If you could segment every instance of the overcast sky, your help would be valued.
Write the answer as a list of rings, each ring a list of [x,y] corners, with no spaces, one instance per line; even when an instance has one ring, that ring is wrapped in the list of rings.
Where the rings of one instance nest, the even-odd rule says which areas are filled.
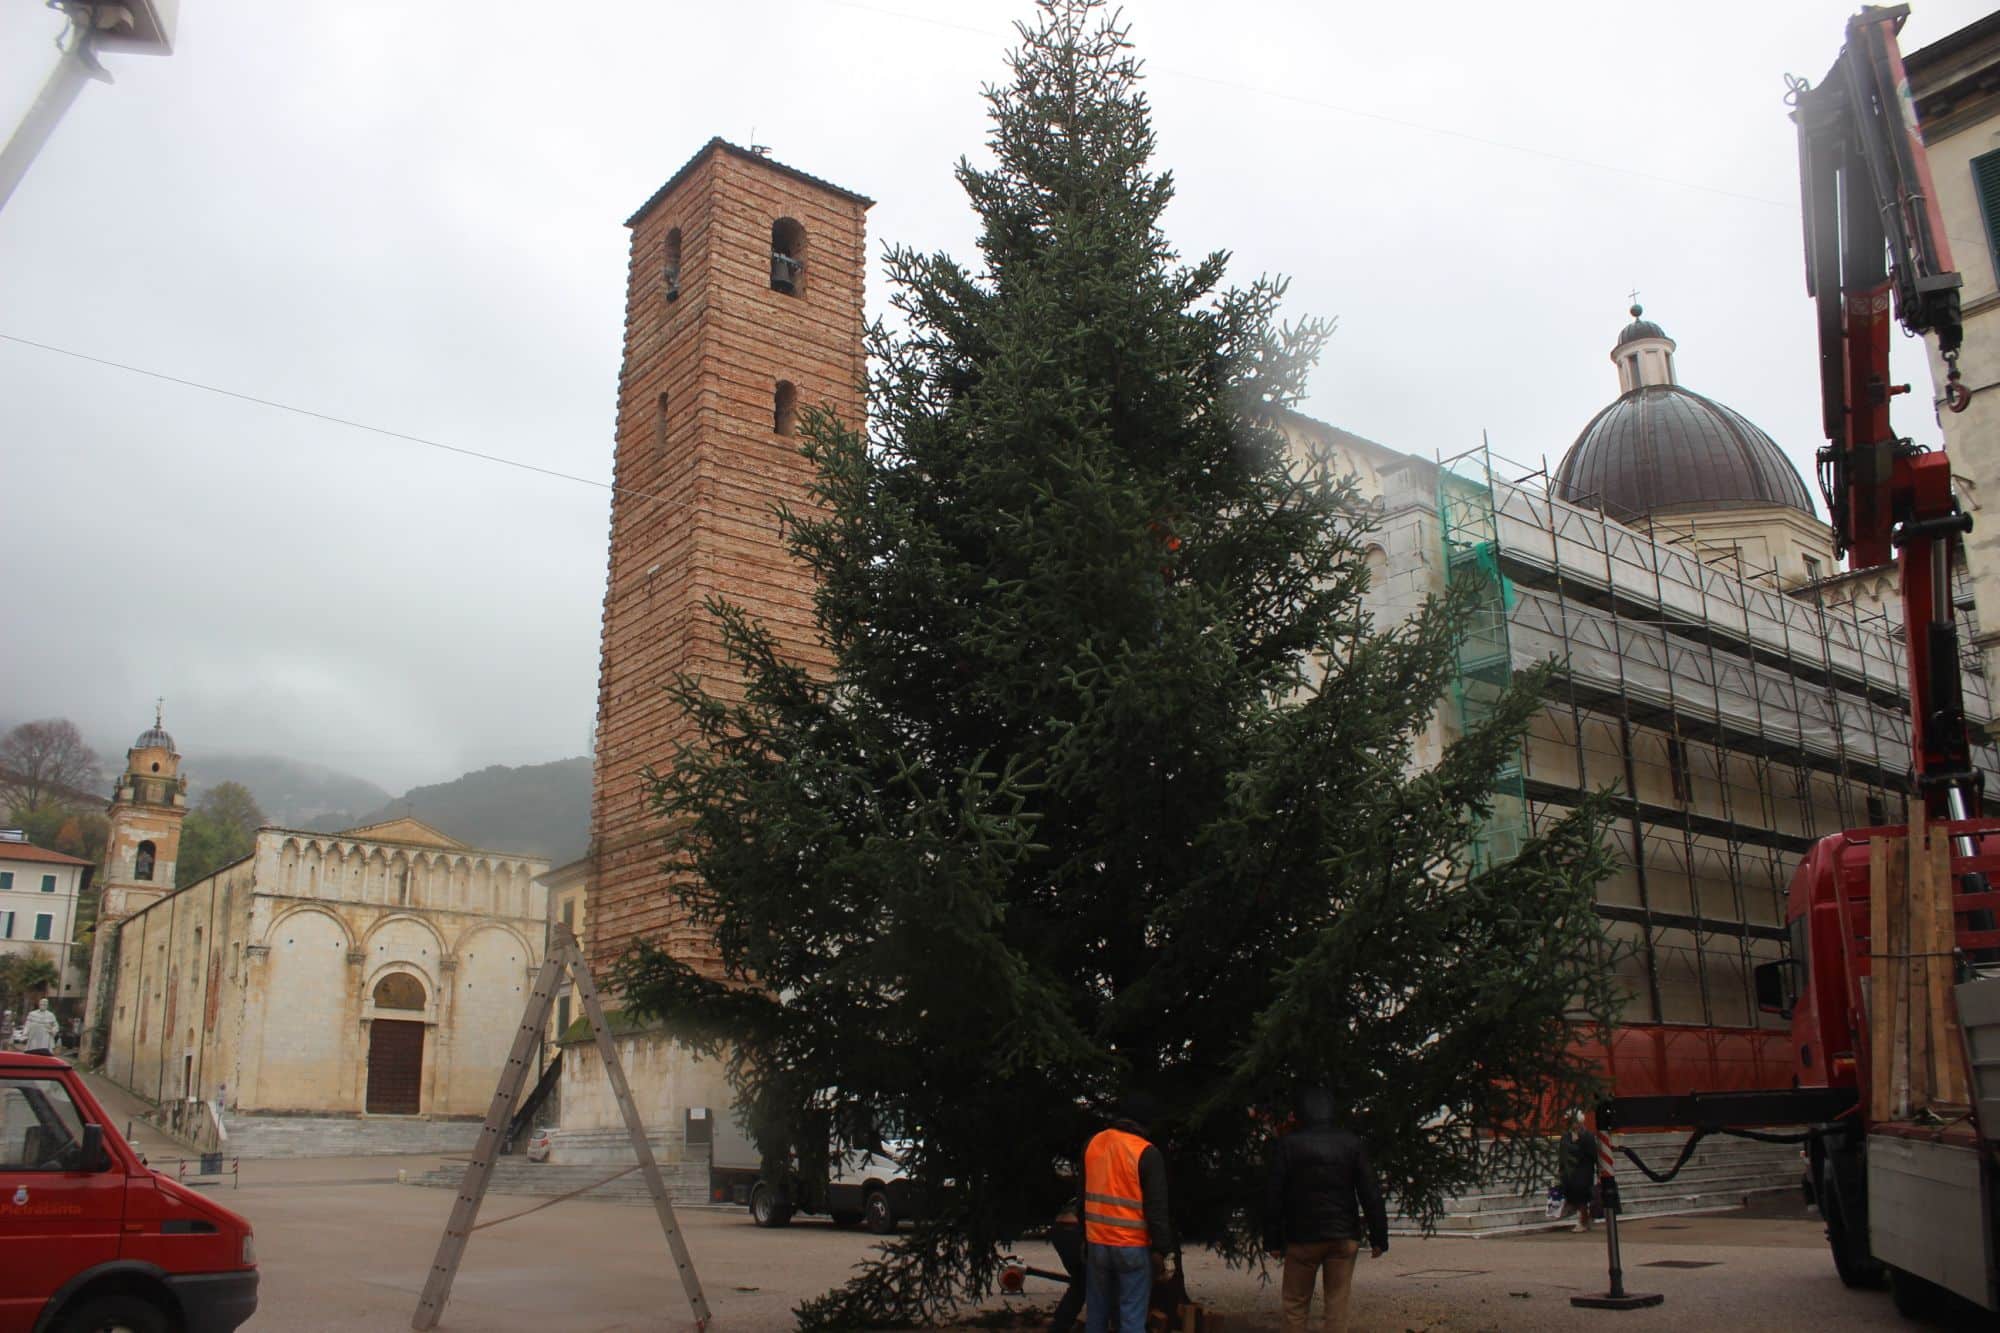
[[[869,237],[972,255],[970,215],[949,168],[987,133],[979,85],[997,79],[1023,0],[577,6],[184,0],[172,57],[107,56],[117,83],[88,87],[0,218],[0,333],[588,478],[608,480],[629,213],[711,135],[770,145],[775,158],[876,198]],[[1128,0],[1167,166],[1179,183],[1168,230],[1185,253],[1230,248],[1234,275],[1290,274],[1292,311],[1339,318],[1305,410],[1394,447],[1431,457],[1479,443],[1532,465],[1556,459],[1617,388],[1607,354],[1632,289],[1678,343],[1682,383],[1744,411],[1806,468],[1819,438],[1810,308],[1802,281],[1793,130],[1781,101],[1783,73],[1824,74],[1856,0],[1701,6],[1296,3]],[[0,567],[5,577],[0,720],[60,714],[120,743],[149,723],[156,693],[184,753],[259,750],[329,764],[398,789],[492,763],[525,764],[583,752],[592,720],[608,507],[604,489],[478,461],[0,340]],[[28,0],[0,11],[0,133],[12,128],[53,59],[58,17]],[[1902,46],[1911,51],[1980,17],[1978,0],[1917,0]],[[1899,425],[1935,441],[1920,405]],[[1929,385],[1906,345],[1900,374]]]

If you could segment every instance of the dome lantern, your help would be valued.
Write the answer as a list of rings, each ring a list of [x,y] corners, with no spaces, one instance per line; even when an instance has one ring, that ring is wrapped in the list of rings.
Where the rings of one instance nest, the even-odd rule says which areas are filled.
[[[1677,346],[1657,323],[1643,318],[1643,307],[1635,302],[1629,309],[1632,320],[1621,332],[1610,355],[1618,370],[1621,393],[1648,386],[1677,384],[1673,357]]]

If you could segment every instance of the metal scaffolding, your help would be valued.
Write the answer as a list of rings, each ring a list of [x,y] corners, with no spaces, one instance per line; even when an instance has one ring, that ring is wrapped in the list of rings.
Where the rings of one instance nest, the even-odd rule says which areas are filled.
[[[1759,1026],[1750,968],[1784,952],[1784,892],[1793,866],[1816,838],[1836,829],[1885,822],[1906,786],[1910,733],[1900,628],[1889,615],[1794,595],[1721,569],[1592,509],[1553,498],[1546,485],[1496,480],[1484,447],[1441,465],[1437,485],[1447,581],[1479,576],[1491,590],[1489,608],[1462,652],[1455,702],[1461,724],[1472,725],[1516,669],[1551,660],[1557,668],[1517,766],[1509,768],[1496,795],[1491,855],[1506,854],[1528,830],[1560,816],[1587,790],[1612,789],[1624,870],[1600,888],[1599,909],[1613,937],[1631,944],[1622,961],[1627,1021]],[[1967,674],[1965,706],[1976,726],[1993,716],[1986,679]],[[2000,775],[2000,755],[1986,744],[1974,751],[1977,767]]]

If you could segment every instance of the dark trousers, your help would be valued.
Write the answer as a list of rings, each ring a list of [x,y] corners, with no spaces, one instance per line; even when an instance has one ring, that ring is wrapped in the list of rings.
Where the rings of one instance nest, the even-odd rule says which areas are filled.
[[[1050,1328],[1052,1333],[1071,1333],[1085,1304],[1084,1243],[1081,1226],[1059,1224],[1051,1227],[1048,1238],[1071,1281],[1055,1310]]]

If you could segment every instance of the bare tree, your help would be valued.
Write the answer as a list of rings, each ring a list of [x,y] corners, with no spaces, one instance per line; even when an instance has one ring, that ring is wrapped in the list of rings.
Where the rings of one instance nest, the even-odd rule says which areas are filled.
[[[96,781],[98,760],[73,723],[63,717],[22,723],[0,738],[0,788],[14,807],[32,811],[59,794],[86,788]]]

